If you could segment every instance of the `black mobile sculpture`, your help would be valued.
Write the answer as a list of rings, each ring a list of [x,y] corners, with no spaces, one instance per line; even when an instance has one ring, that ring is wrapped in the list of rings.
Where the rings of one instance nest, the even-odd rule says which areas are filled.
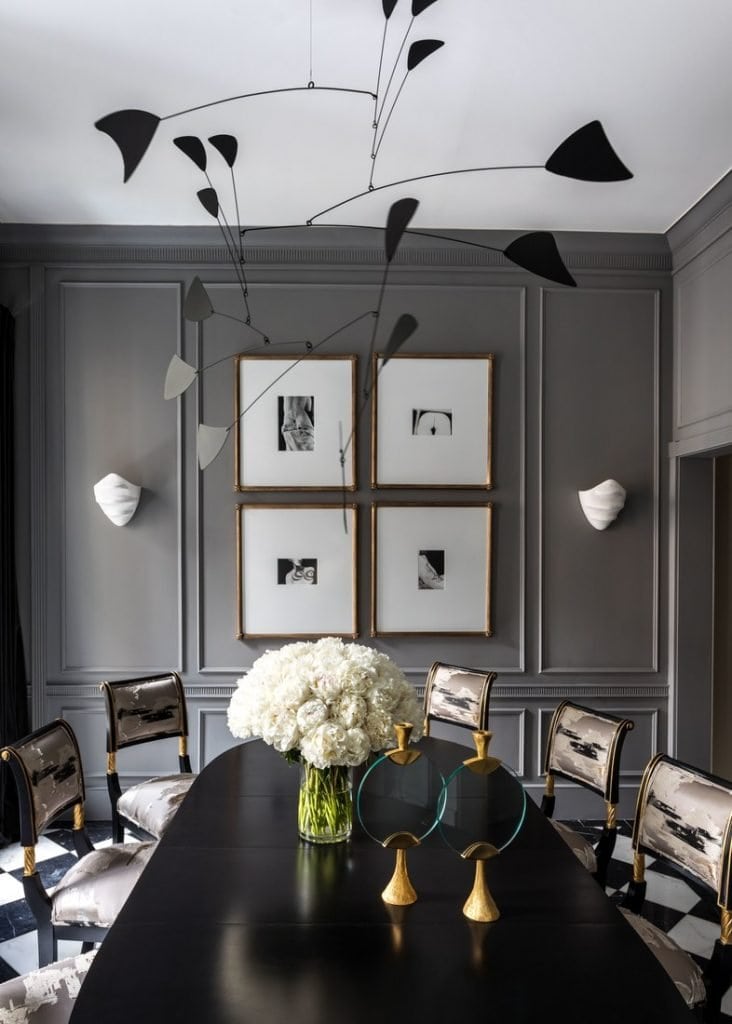
[[[443,170],[374,185],[376,165],[393,114],[406,83],[417,68],[445,45],[443,40],[422,38],[410,43],[404,63],[401,59],[416,18],[438,0],[411,0],[411,16],[385,86],[383,62],[388,28],[398,0],[382,0],[384,23],[375,91],[316,85],[311,74],[306,85],[252,92],[214,101],[162,116],[138,109],[118,110],[99,119],[94,126],[114,140],[122,155],[126,183],[148,151],[160,123],[210,107],[276,93],[336,91],[369,97],[372,101],[370,167],[367,189],[348,196],[313,214],[301,225],[241,226],[234,168],[238,154],[238,138],[229,134],[212,135],[207,141],[229,167],[235,217],[232,222],[227,216],[208,173],[208,155],[204,143],[196,136],[178,136],[173,143],[201,170],[207,184],[196,194],[205,211],[217,221],[242,297],[245,315],[240,318],[216,311],[202,282],[196,276],[185,298],[183,312],[186,319],[198,323],[216,314],[235,320],[259,337],[256,343],[242,351],[247,352],[275,345],[302,345],[302,352],[286,373],[338,335],[369,316],[373,319],[366,380],[356,420],[362,416],[372,392],[371,365],[389,271],[404,234],[414,234],[498,252],[526,271],[562,285],[577,286],[559,254],[553,234],[545,230],[521,234],[503,249],[446,235],[408,228],[419,204],[415,197],[400,198],[390,206],[384,236],[386,262],[376,305],[316,342],[272,342],[266,331],[256,325],[250,306],[244,240],[253,232],[314,225],[321,217],[376,192],[392,189],[437,177],[514,170],[540,170],[583,181],[606,182],[626,180],[633,176],[614,151],[599,120],[589,121],[561,142],[544,163],[473,167]],[[203,470],[222,450],[232,428],[263,395],[262,391],[228,427],[198,426],[198,461]],[[197,369],[174,354],[165,377],[164,398],[169,399],[180,396],[200,374],[224,358]],[[406,312],[398,318],[385,345],[381,369],[417,329],[417,320]],[[341,441],[339,455],[342,467],[354,434]],[[405,68],[400,85],[392,89],[399,68]],[[368,227],[364,225],[327,224],[331,227]]]

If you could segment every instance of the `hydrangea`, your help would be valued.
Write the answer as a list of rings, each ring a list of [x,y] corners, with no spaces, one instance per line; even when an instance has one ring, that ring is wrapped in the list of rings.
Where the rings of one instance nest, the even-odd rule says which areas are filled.
[[[421,735],[422,714],[415,690],[392,660],[373,648],[328,637],[314,642],[297,642],[267,652],[256,660],[248,673],[239,679],[228,709],[228,725],[232,735],[243,739],[259,737],[279,751],[292,756],[298,755],[318,768],[340,765],[353,766],[363,763],[371,754],[395,743],[394,723],[404,721],[412,722],[414,739]]]

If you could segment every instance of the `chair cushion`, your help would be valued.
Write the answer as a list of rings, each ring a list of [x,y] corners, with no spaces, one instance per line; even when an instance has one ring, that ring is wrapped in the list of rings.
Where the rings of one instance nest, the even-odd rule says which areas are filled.
[[[56,962],[0,984],[0,1021],[10,1024],[67,1024],[82,982],[97,950],[88,952]]]
[[[673,981],[688,1006],[692,1007],[704,1001],[706,994],[702,971],[690,955],[680,947],[664,932],[646,919],[623,907],[618,907],[624,917],[642,939]]]
[[[157,838],[161,837],[187,793],[196,777],[196,774],[177,774],[169,776],[152,778],[127,789],[118,800],[118,811],[123,816]]]
[[[52,894],[52,912],[51,919],[54,924],[78,924],[107,927],[112,924],[153,853],[156,844],[151,842],[113,845],[89,852],[68,870]]]
[[[597,871],[597,861],[594,849],[590,843],[585,838],[565,824],[561,822],[550,819],[551,823],[559,834],[575,855],[589,872],[593,874]]]

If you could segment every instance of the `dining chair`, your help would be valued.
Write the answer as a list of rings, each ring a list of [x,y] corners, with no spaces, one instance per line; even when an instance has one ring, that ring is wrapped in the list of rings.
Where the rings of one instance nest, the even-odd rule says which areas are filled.
[[[670,975],[689,1006],[701,1008],[703,1021],[719,1020],[721,998],[732,981],[732,783],[662,754],[654,755],[645,769],[639,789],[632,837],[633,859],[632,879],[619,909]],[[654,857],[654,866],[670,866],[685,877],[692,889],[703,897],[713,894],[720,912],[720,930],[705,975],[689,954],[675,943],[672,938],[640,915],[646,897],[645,856]]]
[[[426,680],[424,698],[424,736],[430,735],[430,722],[434,720],[475,730],[486,730],[488,721],[490,692],[496,677],[496,672],[484,672],[474,669],[451,665],[436,661],[432,664]]]
[[[544,770],[546,775],[541,808],[552,824],[580,861],[601,885],[605,885],[608,866],[616,843],[620,758],[625,736],[635,726],[631,720],[596,711],[566,700],[558,705],[552,717],[547,738]],[[606,809],[604,826],[596,847],[566,824],[552,819],[555,808],[555,777],[564,778],[604,797]]]
[[[59,719],[0,750],[0,758],[10,766],[17,789],[20,817],[20,835],[24,861],[22,881],[27,902],[36,920],[38,932],[38,960],[40,968],[58,958],[58,939],[82,941],[82,952],[90,949],[92,944],[103,939],[149,860],[154,848],[154,843],[115,844],[99,849],[94,848],[85,829],[84,808],[85,791],[80,751],[73,729],[66,721]],[[51,891],[47,891],[36,866],[36,844],[47,826],[69,810],[73,816],[72,841],[78,858]]]
[[[9,1024],[68,1024],[80,989],[97,950],[87,952],[58,961],[0,983],[0,1021]]]
[[[104,681],[99,685],[106,698],[107,716],[107,784],[111,805],[113,840],[122,843],[125,828],[139,838],[160,838],[195,780],[187,749],[188,728],[185,695],[179,675],[173,672],[166,674],[115,681]],[[165,739],[178,737],[178,773],[152,777],[122,791],[117,766],[117,752],[124,748]]]

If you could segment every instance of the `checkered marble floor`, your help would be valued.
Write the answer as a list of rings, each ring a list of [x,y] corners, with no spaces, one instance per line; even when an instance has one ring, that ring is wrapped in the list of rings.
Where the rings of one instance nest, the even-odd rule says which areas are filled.
[[[642,914],[665,931],[703,967],[710,956],[720,928],[718,911],[713,900],[701,898],[686,880],[648,857],[646,861],[647,895]],[[38,964],[34,920],[25,903],[22,886],[23,854],[18,843],[0,849],[0,982],[35,968]],[[37,846],[37,866],[45,886],[52,887],[75,861],[70,830],[61,828],[47,831]],[[620,901],[628,885],[632,862],[630,822],[622,821],[620,825],[614,856],[609,868],[607,894],[613,901]],[[94,845],[99,847],[111,844],[111,829],[108,822],[87,823],[87,830]],[[575,821],[567,823],[593,841],[600,834],[601,823],[590,821]],[[723,1020],[732,1024],[732,987],[722,1002]],[[80,951],[80,943],[60,942],[59,957],[72,955]]]

